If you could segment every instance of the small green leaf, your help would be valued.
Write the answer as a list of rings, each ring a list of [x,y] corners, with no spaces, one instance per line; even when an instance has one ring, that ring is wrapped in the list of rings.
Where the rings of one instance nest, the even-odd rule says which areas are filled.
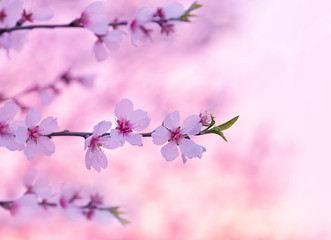
[[[187,11],[188,12],[199,8],[203,6],[202,5],[197,3],[198,2],[194,2],[189,8]]]
[[[217,128],[218,131],[222,131],[228,129],[236,122],[239,117],[240,116],[236,116],[236,117],[228,121],[227,122],[220,125],[214,128]]]
[[[110,213],[114,215],[114,216],[121,224],[126,225],[130,223],[131,222],[125,219],[120,216],[122,214],[124,214],[124,212],[120,211],[118,211],[119,207],[113,207],[108,209]]]
[[[205,133],[203,134],[208,134],[212,133],[216,134],[220,136],[227,142],[227,140],[224,135],[222,131],[228,129],[236,122],[239,117],[240,116],[236,116],[236,117],[218,126],[214,127],[210,129],[210,127],[214,125],[215,124],[213,116],[212,118],[212,122],[208,128],[203,131]]]
[[[204,130],[207,130],[211,128],[211,127],[215,125],[215,121],[213,116],[211,114],[211,122],[209,126]]]

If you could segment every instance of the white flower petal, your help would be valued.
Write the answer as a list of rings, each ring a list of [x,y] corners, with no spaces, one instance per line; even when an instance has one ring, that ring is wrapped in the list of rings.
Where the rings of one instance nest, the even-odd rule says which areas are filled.
[[[123,146],[125,142],[122,132],[121,134],[118,130],[115,129],[112,129],[110,132],[111,139],[115,140],[113,141],[117,141],[120,142]]]
[[[4,106],[0,108],[0,122],[7,123],[8,123],[13,120],[18,110],[18,108],[16,104],[11,102],[6,102]]]
[[[97,41],[94,46],[93,49],[95,56],[97,60],[97,61],[101,61],[105,60],[108,56],[108,54],[104,46],[101,42]]]
[[[164,120],[164,126],[169,129],[172,130],[176,129],[179,126],[180,122],[180,118],[179,113],[180,112],[176,111],[168,114],[167,115]]]
[[[201,129],[202,126],[201,123],[199,123],[201,119],[198,115],[190,115],[190,116],[186,118],[183,122],[181,126],[181,128],[185,134],[194,135],[199,133]]]
[[[57,119],[52,117],[47,117],[46,119],[42,120],[39,126],[39,132],[44,135],[50,134],[50,133],[54,132],[59,129],[58,122],[57,124]]]
[[[97,2],[94,2],[88,5],[84,10],[85,13],[92,14],[96,14],[100,13],[103,9],[103,2],[99,1],[95,1]]]
[[[118,141],[111,138],[111,136],[105,136],[100,139],[100,142],[104,148],[110,149],[114,149],[118,147],[123,146],[123,142]]]
[[[15,132],[16,141],[20,144],[24,144],[27,140],[29,136],[28,132],[26,128],[27,127],[18,127],[16,131]]]
[[[178,154],[179,156],[178,148],[175,142],[172,141],[166,144],[166,145],[162,147],[161,151],[162,155],[167,161],[171,161],[177,158]]]
[[[39,149],[44,155],[49,156],[55,152],[55,145],[48,137],[44,137],[40,136],[42,137],[38,137],[37,142],[37,146],[38,144]]]
[[[105,133],[110,129],[112,125],[111,121],[103,121],[101,122],[100,122],[96,125],[94,126],[93,133],[94,136],[100,136]]]
[[[191,159],[191,158],[196,157],[197,157],[201,158],[204,151],[206,151],[206,149],[202,146],[195,143],[191,140],[187,139],[182,139],[181,143],[179,146],[182,153],[183,154]]]
[[[152,134],[153,143],[157,145],[161,145],[168,141],[170,138],[170,133],[165,127],[161,126],[160,126],[155,129],[155,130]]]
[[[29,140],[31,141],[28,141],[25,147],[24,152],[24,153],[28,160],[32,160],[30,159],[37,157],[39,152],[38,153],[38,148],[37,144],[33,141]]]
[[[122,99],[121,101],[116,104],[115,109],[115,115],[118,119],[124,117],[124,118],[128,118],[131,114],[133,110],[133,103],[128,99]]]
[[[133,146],[141,146],[143,145],[142,140],[142,136],[139,134],[130,133],[129,136],[126,136],[123,138]]]
[[[35,11],[32,15],[33,20],[40,21],[46,21],[50,20],[53,16],[54,14],[52,10],[50,8],[44,7],[45,8],[40,8]]]
[[[141,131],[147,127],[149,126],[150,122],[151,119],[148,117],[148,113],[143,111],[139,109],[139,110],[134,110],[130,116],[130,120],[134,125],[133,129],[136,131]]]
[[[36,108],[34,108],[30,110],[27,114],[25,121],[26,126],[31,129],[32,129],[37,126],[40,121],[42,113]]]

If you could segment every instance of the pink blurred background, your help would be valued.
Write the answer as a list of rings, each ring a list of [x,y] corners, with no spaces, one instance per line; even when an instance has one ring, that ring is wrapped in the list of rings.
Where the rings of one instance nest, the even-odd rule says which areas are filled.
[[[50,157],[44,156],[28,161],[22,153],[0,149],[0,200],[17,199],[24,191],[22,180],[24,173],[32,167],[48,178],[56,192],[63,182],[102,193],[108,205],[121,206],[131,223],[124,227],[115,220],[108,225],[85,221],[74,222],[67,219],[58,211],[51,211],[37,218],[23,220],[11,217],[7,211],[0,209],[0,239],[226,239],[317,240],[331,239],[331,180],[330,128],[331,114],[328,106],[331,101],[330,89],[331,35],[331,2],[326,0],[314,1],[303,0],[283,1],[210,0],[201,2],[203,8],[197,10],[198,17],[190,24],[184,23],[176,26],[176,33],[168,39],[155,34],[152,41],[137,48],[132,46],[127,36],[119,51],[114,53],[104,62],[98,64],[91,53],[95,37],[88,30],[80,29],[32,30],[29,35],[29,40],[21,52],[11,51],[10,58],[1,50],[0,59],[1,93],[12,95],[37,82],[45,84],[52,81],[69,68],[76,74],[95,73],[97,77],[93,89],[87,89],[74,84],[65,89],[49,106],[44,107],[34,93],[25,98],[23,102],[41,109],[44,116],[56,116],[62,130],[91,131],[96,123],[103,120],[116,120],[113,112],[115,104],[123,98],[132,99],[135,107],[147,111],[153,120],[146,131],[151,131],[160,124],[167,113],[178,110],[182,120],[188,115],[207,110],[213,114],[219,124],[240,114],[238,122],[225,133],[228,143],[215,135],[196,137],[195,141],[208,149],[203,158],[190,160],[184,166],[179,158],[172,162],[166,162],[161,156],[160,147],[153,144],[150,138],[144,139],[144,146],[140,148],[127,145],[121,148],[106,152],[110,166],[100,173],[87,170],[84,162],[83,139],[72,137],[54,138],[57,152]],[[56,12],[52,23],[67,23],[77,17],[90,1],[64,1],[34,0],[34,6],[49,6]],[[166,5],[169,1],[127,1],[106,1],[106,12],[110,16],[128,19],[133,16],[137,8],[144,5],[153,8]],[[192,1],[181,1],[187,8]]]

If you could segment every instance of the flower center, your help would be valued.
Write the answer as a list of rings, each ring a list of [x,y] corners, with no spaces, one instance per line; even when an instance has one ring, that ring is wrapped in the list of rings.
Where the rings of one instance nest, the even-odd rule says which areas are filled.
[[[32,129],[28,128],[29,137],[28,138],[26,142],[27,142],[30,140],[36,141],[34,142],[37,143],[37,138],[42,135],[39,132],[39,126],[36,126],[36,127]]]
[[[128,134],[132,132],[133,124],[128,120],[124,118],[120,119],[117,120],[117,125],[116,129],[118,129],[121,134],[128,136]]]
[[[2,123],[0,123],[0,136],[1,136],[5,135],[9,133],[9,128],[8,124]]]
[[[4,20],[6,17],[7,16],[4,10],[1,10],[0,13],[0,22],[4,22]]]
[[[99,142],[100,138],[98,137],[93,137],[91,140],[89,147],[93,148],[94,149],[98,148],[101,149],[102,144]]]
[[[168,131],[169,131],[171,135],[169,140],[168,140],[169,142],[172,141],[176,142],[177,145],[179,145],[181,139],[185,137],[180,128],[180,125],[177,129],[173,130],[173,131],[168,129]]]

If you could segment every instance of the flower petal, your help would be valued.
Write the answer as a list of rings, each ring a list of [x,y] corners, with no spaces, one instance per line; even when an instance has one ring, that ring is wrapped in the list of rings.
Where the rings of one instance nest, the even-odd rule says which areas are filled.
[[[111,139],[112,139],[119,142],[123,145],[124,145],[125,141],[125,140],[122,133],[119,131],[115,129],[112,129],[110,132]]]
[[[0,108],[0,122],[7,123],[8,123],[13,120],[18,110],[18,108],[16,104],[11,102],[6,102],[4,106]]]
[[[139,134],[130,133],[129,135],[124,137],[124,139],[128,142],[133,146],[141,146],[143,145],[142,140],[142,136]]]
[[[36,108],[34,108],[30,110],[27,114],[25,121],[26,126],[31,129],[37,126],[40,121],[42,113]]]
[[[168,141],[170,138],[170,133],[165,127],[161,126],[157,127],[151,135],[152,135],[153,143],[157,145],[161,145]]]
[[[93,133],[94,136],[100,136],[105,133],[110,129],[112,125],[111,121],[103,121],[101,122],[100,122],[96,125],[94,126]]]
[[[0,136],[0,146],[4,146],[5,147],[9,150],[11,151],[20,150],[20,151],[24,149],[24,145],[22,144],[17,143],[14,136],[10,136],[6,135],[8,136]]]
[[[101,168],[105,168],[108,166],[108,162],[104,152],[98,149],[93,149],[89,148],[86,153],[85,160],[87,169],[91,169],[92,166],[96,171],[100,172],[101,170]]]
[[[32,160],[30,159],[34,158],[38,156],[38,148],[37,144],[33,141],[28,141],[25,147],[24,152],[24,153],[28,160]]]
[[[20,144],[24,144],[27,140],[29,136],[28,132],[26,128],[27,127],[18,127],[16,131],[15,132],[16,141]]]
[[[195,143],[191,140],[187,139],[182,139],[181,143],[179,146],[182,153],[183,154],[191,159],[191,158],[196,157],[202,158],[202,153],[206,151],[206,149],[202,146]]]
[[[109,21],[107,17],[103,15],[100,14],[99,16],[99,14],[97,15],[90,16],[89,22],[86,25],[86,27],[94,33],[98,35],[105,35],[107,32],[109,26],[108,25]]]
[[[162,155],[167,161],[171,161],[177,158],[178,154],[179,156],[178,148],[175,142],[172,141],[172,142],[167,143],[166,145],[162,147],[161,151]]]
[[[198,134],[200,131],[202,126],[200,122],[201,118],[197,115],[190,115],[190,116],[186,118],[183,122],[181,126],[181,129],[183,129],[183,133],[187,134],[192,135]]]
[[[148,117],[148,113],[143,111],[139,109],[139,110],[134,110],[130,116],[130,121],[135,124],[134,125],[133,129],[137,131],[141,131],[147,127],[149,126],[150,122],[151,119]]]
[[[92,14],[96,14],[100,13],[103,9],[103,2],[99,1],[95,1],[97,2],[94,2],[88,5],[84,10],[85,13]]]
[[[131,114],[133,110],[133,103],[128,99],[122,99],[121,101],[116,104],[115,109],[115,115],[117,118],[121,118],[123,117],[128,118]]]
[[[42,136],[37,139],[37,144],[39,148],[39,149],[44,155],[49,156],[55,152],[55,145],[48,137],[44,137]]]
[[[46,135],[51,133],[54,132],[59,129],[58,122],[57,124],[57,119],[52,117],[47,117],[46,119],[42,120],[40,124],[39,131],[41,134]]]
[[[104,148],[110,149],[114,149],[118,147],[123,146],[123,143],[119,141],[113,139],[109,136],[105,136],[101,138],[100,137],[100,142]]]
[[[33,20],[40,21],[46,21],[50,20],[53,16],[54,15],[53,11],[49,8],[45,7],[37,9],[32,15],[33,19]]]
[[[165,16],[167,19],[172,18],[177,18],[183,15],[184,11],[184,9],[183,5],[177,2],[173,2],[163,8],[165,15]]]
[[[101,61],[105,60],[108,56],[108,54],[104,46],[101,42],[97,41],[94,46],[93,49],[95,56],[97,60],[97,61]]]
[[[168,114],[167,115],[164,120],[163,125],[167,128],[171,130],[177,129],[176,128],[179,126],[180,122],[180,118],[179,113],[180,112],[176,111]]]

